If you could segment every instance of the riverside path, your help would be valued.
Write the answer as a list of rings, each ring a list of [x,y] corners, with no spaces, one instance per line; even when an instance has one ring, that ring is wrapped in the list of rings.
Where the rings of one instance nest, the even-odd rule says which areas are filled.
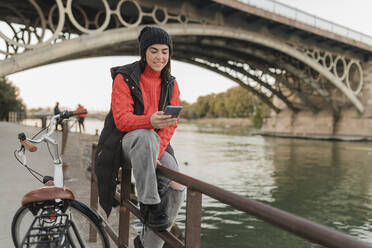
[[[11,236],[11,224],[14,214],[21,205],[21,201],[24,194],[41,186],[41,184],[14,158],[14,150],[19,148],[18,133],[23,132],[28,136],[35,134],[40,128],[18,125],[20,124],[5,122],[0,122],[0,171],[1,169],[0,178],[0,248],[6,248],[13,247]],[[34,169],[44,174],[51,175],[53,174],[52,162],[46,146],[38,146],[38,150],[37,153],[27,153],[28,164]]]
[[[8,248],[13,247],[11,235],[11,223],[14,215],[21,205],[21,200],[26,193],[42,186],[14,157],[14,150],[19,149],[18,133],[24,132],[27,137],[31,137],[39,131],[41,127],[33,127],[20,125],[16,123],[0,122],[0,166],[1,170],[0,175],[0,248]],[[70,132],[68,136],[67,145],[63,156],[63,161],[67,168],[64,172],[65,185],[73,191],[76,198],[82,202],[89,206],[90,196],[90,173],[86,170],[90,161],[88,161],[91,155],[91,146],[93,142],[97,142],[98,136],[74,133]],[[33,153],[28,152],[26,153],[29,166],[43,175],[53,175],[53,171],[52,160],[45,144],[39,144],[37,152]],[[106,218],[101,208],[98,209],[103,218],[113,226],[118,226],[118,221],[119,209],[117,208],[112,211],[110,221]],[[130,234],[131,241],[129,247],[133,247],[132,239],[137,235],[135,230],[131,227]],[[56,132],[54,138],[60,143],[62,139],[62,132]],[[111,246],[114,247],[113,241],[110,240]]]

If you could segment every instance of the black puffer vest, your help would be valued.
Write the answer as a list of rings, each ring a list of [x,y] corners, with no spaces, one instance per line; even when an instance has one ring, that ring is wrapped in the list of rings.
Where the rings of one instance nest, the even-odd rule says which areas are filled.
[[[122,156],[121,140],[126,133],[119,131],[116,127],[111,109],[105,119],[104,126],[99,139],[95,160],[95,170],[98,182],[99,200],[100,204],[108,216],[109,216],[112,209],[117,181],[118,171],[120,166],[124,167]],[[130,64],[118,67],[111,68],[111,75],[114,81],[117,74],[121,73],[123,76],[131,92],[134,103],[134,115],[143,115],[144,109],[143,97],[140,88],[140,79],[141,71],[139,61]],[[158,109],[163,110],[166,106],[170,104],[170,100],[173,92],[175,78],[172,76],[167,80],[163,80],[161,84],[161,94]],[[175,155],[172,148],[169,144],[166,151],[173,155]]]

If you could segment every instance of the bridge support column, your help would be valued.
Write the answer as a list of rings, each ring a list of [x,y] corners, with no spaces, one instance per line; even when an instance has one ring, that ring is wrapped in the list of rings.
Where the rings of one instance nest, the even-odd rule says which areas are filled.
[[[284,109],[278,114],[273,111],[267,119],[266,117],[261,133],[265,135],[284,137],[311,138],[316,139],[358,140],[372,140],[372,61],[363,63],[364,86],[362,92],[358,96],[365,109],[363,113],[359,113],[354,107],[350,106],[342,108],[340,112],[337,116],[330,110],[324,109],[315,114],[310,111],[302,111],[295,113],[288,109]]]
[[[295,113],[288,109],[285,109],[278,114],[272,113],[269,117],[265,119],[261,132],[265,135],[284,137],[312,138],[317,139],[330,139],[334,135],[333,132],[335,124],[333,113],[329,111],[321,111],[316,114],[310,111],[303,111]]]

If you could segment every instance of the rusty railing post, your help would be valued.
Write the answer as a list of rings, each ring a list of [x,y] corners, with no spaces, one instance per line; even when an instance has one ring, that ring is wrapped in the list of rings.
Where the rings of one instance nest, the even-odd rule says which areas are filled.
[[[185,244],[186,248],[201,248],[201,227],[202,197],[202,193],[194,190],[190,187],[188,187],[187,190],[186,216],[186,231]]]
[[[97,148],[97,144],[93,143],[95,144],[92,144],[91,165],[91,183],[90,202],[90,208],[96,211],[98,210],[98,189],[97,180],[95,172],[95,156]],[[97,234],[94,228],[90,225],[89,232],[89,241],[92,242],[96,242],[97,240]]]
[[[131,169],[126,169],[122,168],[121,186],[120,201],[120,206],[119,227],[119,248],[124,248],[128,247],[129,243],[129,235],[130,215],[130,210],[126,207],[125,207],[123,203],[130,200],[131,186]]]
[[[68,125],[68,121],[67,120],[63,122],[62,139],[62,148],[61,155],[64,154],[65,148],[66,147],[69,129]],[[53,128],[52,126],[51,128]]]

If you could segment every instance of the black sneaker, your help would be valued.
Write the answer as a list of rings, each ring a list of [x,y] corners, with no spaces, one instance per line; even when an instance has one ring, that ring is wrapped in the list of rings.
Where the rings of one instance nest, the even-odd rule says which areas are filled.
[[[142,243],[140,239],[140,237],[138,234],[134,240],[134,247],[137,248],[144,248],[144,245],[143,247]]]
[[[160,203],[159,204],[149,205],[140,203],[140,212],[144,219],[144,224],[153,229],[157,231],[163,231],[168,228],[171,224],[168,217],[165,212]]]

